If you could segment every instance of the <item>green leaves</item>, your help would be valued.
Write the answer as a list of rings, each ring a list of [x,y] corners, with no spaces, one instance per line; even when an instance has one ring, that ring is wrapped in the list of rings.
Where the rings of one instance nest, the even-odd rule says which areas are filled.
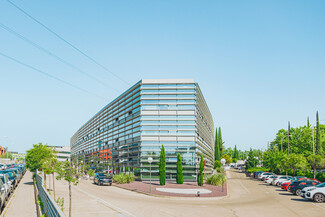
[[[59,180],[63,179],[68,182],[73,184],[76,185],[78,184],[78,179],[81,175],[77,170],[77,166],[68,161],[64,161],[66,162],[60,162],[57,164],[56,171],[58,175],[56,178]]]
[[[164,146],[162,144],[162,146],[160,154],[159,169],[159,175],[160,185],[165,185],[166,183],[166,159]]]
[[[34,144],[32,149],[28,150],[27,153],[25,160],[26,160],[26,166],[32,171],[34,171],[38,169],[42,169],[42,165],[44,161],[49,160],[47,159],[55,158],[53,150],[46,145],[41,144],[43,143],[37,143],[39,144]]]
[[[177,158],[177,169],[176,180],[177,184],[183,184],[183,172],[182,161],[180,153],[178,153]]]

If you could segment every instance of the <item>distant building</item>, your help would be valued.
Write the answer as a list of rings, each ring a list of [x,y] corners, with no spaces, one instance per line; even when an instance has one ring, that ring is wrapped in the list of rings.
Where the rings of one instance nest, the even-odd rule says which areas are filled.
[[[0,146],[0,156],[5,154],[6,152],[6,148]]]
[[[212,116],[198,84],[192,79],[142,79],[117,98],[108,104],[86,123],[72,136],[70,144],[73,158],[83,160],[90,165],[97,163],[121,171],[134,171],[143,181],[150,178],[149,170],[153,179],[158,180],[158,169],[159,155],[163,144],[165,148],[166,158],[166,180],[176,180],[176,165],[178,152],[182,157],[184,180],[195,181],[199,169],[201,154],[206,161],[206,173],[212,170],[214,163],[214,128]],[[153,163],[149,166],[148,157],[153,157]]]
[[[12,159],[16,161],[24,161],[26,156],[26,154],[22,153],[14,152],[10,152],[12,155]]]
[[[57,156],[58,161],[64,161],[69,160],[70,162],[71,157],[71,153],[70,146],[48,146],[54,148],[54,150],[58,153],[54,154]]]

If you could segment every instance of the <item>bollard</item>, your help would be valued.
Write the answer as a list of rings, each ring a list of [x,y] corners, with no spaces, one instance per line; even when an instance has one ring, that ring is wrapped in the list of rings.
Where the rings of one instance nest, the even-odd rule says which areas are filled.
[[[197,192],[197,197],[200,197],[200,191]]]

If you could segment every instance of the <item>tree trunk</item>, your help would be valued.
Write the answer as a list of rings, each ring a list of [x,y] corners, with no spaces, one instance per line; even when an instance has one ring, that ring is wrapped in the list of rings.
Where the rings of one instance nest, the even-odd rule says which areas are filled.
[[[56,199],[55,196],[55,176],[54,172],[52,173],[53,177],[53,187],[54,201]]]
[[[314,180],[316,177],[316,171],[315,167],[313,172],[314,176]]]
[[[71,182],[69,182],[69,217],[71,217],[71,206],[72,208],[71,203],[71,195],[72,197],[71,190]]]

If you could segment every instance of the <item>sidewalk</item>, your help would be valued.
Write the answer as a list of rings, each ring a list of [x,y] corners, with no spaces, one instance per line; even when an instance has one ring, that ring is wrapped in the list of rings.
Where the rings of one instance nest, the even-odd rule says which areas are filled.
[[[34,197],[34,188],[33,183],[32,174],[30,171],[26,171],[26,173],[23,178],[20,182],[17,188],[16,188],[12,197],[7,203],[6,207],[3,212],[3,216],[6,217],[37,217],[36,208]]]
[[[105,201],[100,198],[95,197],[84,191],[79,189],[79,185],[78,187],[72,186],[72,216],[77,217],[99,217],[116,216],[118,217],[123,216],[117,211],[111,208]],[[68,182],[61,180],[55,180],[56,198],[63,197],[64,199],[64,208],[63,212],[67,217],[69,213],[69,197]],[[91,182],[92,181],[86,180],[79,180],[79,184]],[[47,180],[52,179],[52,177],[47,176]],[[53,198],[53,191],[51,191],[51,195]],[[50,188],[52,190],[52,184]]]

